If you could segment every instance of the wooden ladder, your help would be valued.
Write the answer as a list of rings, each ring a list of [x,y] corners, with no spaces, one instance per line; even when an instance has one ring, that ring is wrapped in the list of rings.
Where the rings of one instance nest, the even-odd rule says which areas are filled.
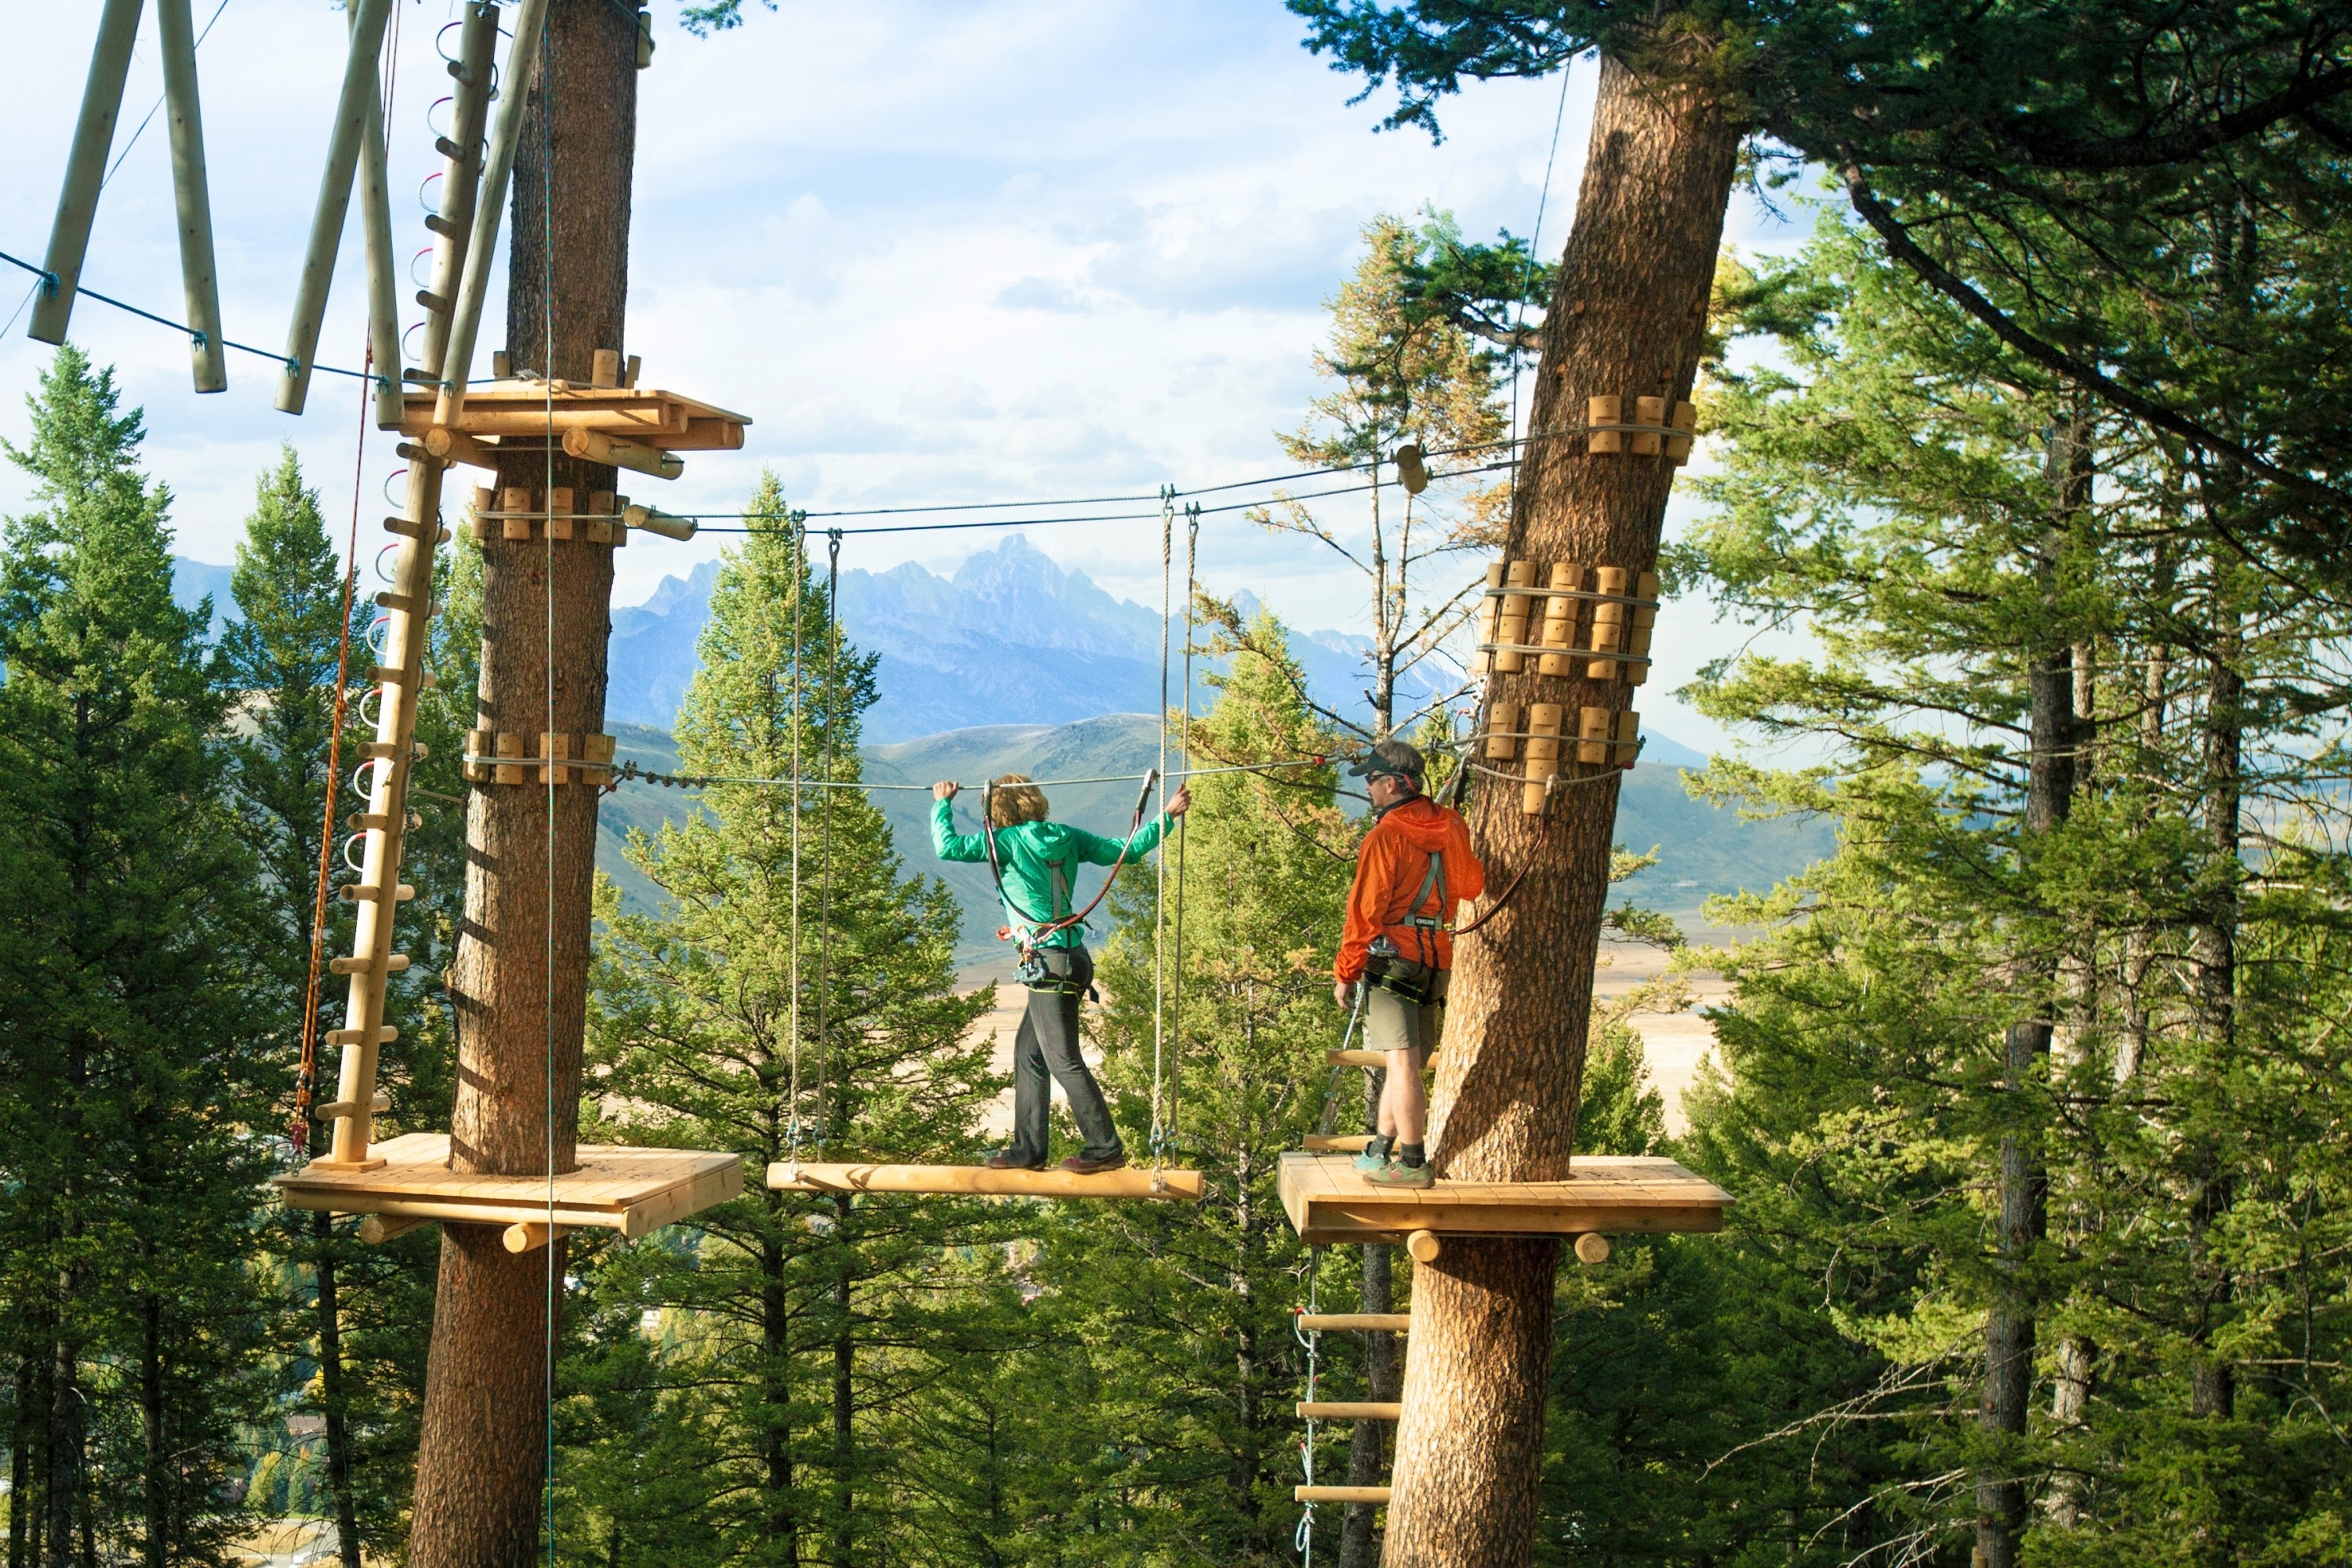
[[[384,1023],[387,978],[408,966],[408,958],[394,951],[394,915],[414,890],[398,880],[409,819],[407,796],[414,765],[424,753],[415,738],[419,693],[425,681],[436,546],[449,537],[439,522],[443,477],[450,459],[404,443],[400,453],[409,461],[404,509],[384,525],[396,538],[390,589],[374,596],[385,626],[381,659],[367,678],[380,691],[376,739],[362,748],[370,777],[365,809],[347,823],[366,843],[359,880],[341,893],[358,907],[352,952],[331,963],[331,971],[349,977],[344,1028],[328,1033],[327,1043],[342,1047],[336,1095],[320,1110],[335,1123],[331,1149],[318,1163],[348,1171],[378,1168],[385,1163],[372,1153],[373,1115],[384,1107],[375,1089],[379,1050],[397,1033]],[[419,295],[427,313],[421,368],[424,379],[436,383],[442,378],[451,331],[449,310],[467,261],[483,160],[477,155],[490,101],[491,63],[499,35],[497,7],[468,5],[463,15],[459,58],[453,67],[452,136],[440,143],[446,159],[436,237],[432,288]]]

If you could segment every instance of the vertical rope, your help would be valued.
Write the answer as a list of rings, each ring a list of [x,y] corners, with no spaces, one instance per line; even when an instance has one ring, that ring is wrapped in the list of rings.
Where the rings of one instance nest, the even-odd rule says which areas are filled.
[[[792,526],[793,584],[790,601],[792,620],[791,769],[792,777],[791,813],[790,1103],[788,1123],[790,1177],[797,1182],[802,1137],[800,1067],[802,1037],[801,924],[801,816],[805,795],[802,772],[802,742],[803,718],[803,617],[805,610],[803,592],[807,571],[805,521],[795,518]]]
[[[839,624],[837,611],[838,561],[844,533],[837,528],[828,531],[828,581],[824,605],[827,647],[824,687],[819,706],[824,725],[822,759],[825,784],[820,827],[821,849],[821,892],[818,992],[819,1103],[819,1137],[824,1136],[824,1108],[827,1066],[833,1062],[830,1031],[830,951],[832,940],[833,800],[836,792],[830,786],[835,773],[838,701]],[[837,1141],[842,1131],[837,1115],[832,1132]]]
[[[1186,931],[1185,910],[1188,816],[1176,821],[1176,886],[1171,1023],[1173,1044],[1169,1070],[1168,1097],[1169,1140],[1172,1145],[1180,1136],[1181,1068],[1185,1039],[1182,1024]],[[1180,764],[1188,785],[1190,773],[1190,726],[1192,719],[1194,614],[1197,577],[1197,545],[1202,512],[1198,501],[1186,504],[1187,552],[1185,578],[1182,700],[1179,721]]]
[[[1294,1331],[1307,1352],[1306,1400],[1311,1404],[1318,1398],[1319,1364],[1319,1331],[1297,1326]],[[1293,1544],[1301,1554],[1302,1568],[1312,1568],[1315,1502],[1305,1501]],[[1311,1416],[1306,1418],[1305,1433],[1300,1444],[1305,1484],[1310,1487],[1316,1484],[1315,1444],[1316,1420]],[[1318,1286],[1321,1247],[1309,1247],[1307,1314],[1319,1312]]]
[[[1167,847],[1163,845],[1156,859],[1153,941],[1153,1059],[1150,1163],[1155,1173],[1165,1168],[1167,1125],[1163,1119],[1162,1093],[1166,1014]],[[1158,786],[1164,813],[1169,741],[1171,589],[1174,508],[1172,486],[1163,486],[1161,497],[1162,544],[1162,595],[1160,658]]]

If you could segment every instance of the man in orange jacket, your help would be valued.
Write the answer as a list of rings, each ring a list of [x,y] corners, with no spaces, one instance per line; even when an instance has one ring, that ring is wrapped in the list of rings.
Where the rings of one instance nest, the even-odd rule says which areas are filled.
[[[1360,991],[1366,1044],[1387,1054],[1388,1064],[1375,1139],[1356,1163],[1369,1181],[1383,1185],[1426,1187],[1434,1184],[1423,1145],[1427,1109],[1421,1077],[1423,1059],[1438,1043],[1452,959],[1452,926],[1457,904],[1484,891],[1484,874],[1462,817],[1423,794],[1424,759],[1415,747],[1394,739],[1377,742],[1349,773],[1365,777],[1375,820],[1360,847],[1335,965],[1335,999],[1343,1009],[1355,1006]]]

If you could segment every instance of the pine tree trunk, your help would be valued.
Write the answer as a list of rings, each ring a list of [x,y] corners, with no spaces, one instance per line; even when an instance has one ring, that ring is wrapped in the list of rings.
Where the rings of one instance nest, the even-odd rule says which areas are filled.
[[[761,1368],[761,1397],[758,1420],[766,1491],[765,1529],[785,1568],[797,1568],[799,1558],[798,1517],[793,1497],[794,1477],[791,1445],[789,1361],[790,1303],[785,1286],[783,1253],[780,1245],[772,1237],[763,1240],[761,1253],[762,1360]],[[772,1217],[781,1213],[781,1198],[772,1193],[767,1196]]]
[[[140,1403],[142,1436],[144,1535],[142,1556],[149,1568],[163,1568],[170,1552],[170,1500],[163,1384],[163,1347],[160,1301],[151,1294],[140,1305]]]
[[[2030,1427],[2039,1304],[2029,1283],[2032,1257],[2047,1237],[2049,1177],[2042,1120],[2034,1106],[2045,1082],[2054,1031],[2054,1006],[2046,995],[2037,1001],[2033,1016],[2011,1024],[2005,1032],[2002,1094],[2011,1099],[1997,1173],[1999,1291],[1987,1310],[1985,1369],[1978,1424],[1996,1443],[1976,1479],[1976,1568],[2014,1568],[2027,1510],[2027,1491],[2017,1449]],[[2061,622],[2060,560],[2066,536],[2089,498],[2088,430],[2077,420],[2063,424],[2048,455],[2053,517],[2034,563],[2044,612],[2027,653],[2030,701],[2028,771],[2021,854],[2031,864],[2037,843],[2063,825],[2072,808],[2081,735],[2075,711],[2074,654],[2071,629]],[[2053,958],[2039,954],[2016,965],[2020,986],[2030,993],[2045,989],[2057,972]]]
[[[47,1568],[70,1568],[73,1558],[75,1511],[80,1489],[83,1451],[82,1402],[78,1382],[79,1346],[67,1336],[67,1326],[78,1295],[75,1274],[70,1269],[60,1274],[59,1308],[48,1383],[47,1476],[44,1497],[47,1505],[44,1538]]]
[[[851,1199],[845,1194],[835,1197],[835,1237],[845,1239],[841,1251],[841,1266],[835,1283],[835,1324],[832,1391],[835,1484],[834,1568],[848,1568],[853,1560],[856,1534],[854,1480],[855,1340],[853,1311],[852,1249],[845,1244],[851,1215]]]
[[[458,1073],[450,1148],[459,1170],[525,1175],[574,1168],[598,795],[577,784],[478,785],[470,792],[466,918],[448,984],[458,1024]],[[525,1568],[536,1557],[550,1362],[566,1246],[510,1256],[496,1226],[445,1224],[410,1545],[413,1568]],[[636,89],[635,12],[607,0],[551,0],[542,63],[522,132],[513,184],[507,343],[516,367],[585,384],[598,348],[623,351]],[[575,737],[603,731],[612,563],[610,547],[579,539],[549,542],[541,528],[530,541],[486,541],[478,727],[525,735],[529,752],[546,731]],[[500,485],[529,489],[533,510],[546,510],[550,487],[572,486],[576,502],[615,487],[614,470],[569,459],[558,449],[502,458]]]
[[[338,1530],[339,1556],[343,1568],[362,1568],[362,1549],[358,1531],[348,1415],[348,1395],[340,1342],[339,1279],[332,1246],[331,1215],[322,1210],[312,1214],[317,1293],[316,1309],[329,1490]]]
[[[2243,640],[2236,596],[2227,583],[2235,563],[2215,551],[2212,645],[2208,656],[2203,782],[2210,898],[2198,922],[2193,941],[2199,1024],[2205,1049],[2224,1065],[2235,1056],[2237,940],[2240,919],[2239,871],[2242,848],[2243,744],[2245,683],[2242,668]],[[2210,1147],[2193,1152],[2193,1184],[2190,1194],[2190,1252],[2195,1279],[2197,1319],[2191,1331],[2200,1352],[2189,1369],[2190,1414],[2200,1418],[2227,1420],[2234,1416],[2234,1369],[2205,1349],[2217,1324],[2214,1318],[2235,1287],[2231,1273],[2211,1256],[2210,1235],[2233,1203],[2234,1183],[2222,1152]]]
[[[16,1360],[12,1412],[14,1417],[10,1437],[10,1495],[7,1568],[28,1568],[29,1524],[34,1490],[32,1483],[32,1466],[36,1439],[34,1402],[37,1384],[34,1359],[29,1353],[20,1353]]]
[[[1549,1180],[1569,1175],[1619,784],[1607,775],[1564,789],[1553,803],[1546,839],[1512,785],[1481,791],[1471,805],[1474,832],[1496,887],[1530,867],[1510,907],[1459,948],[1430,1132],[1440,1174],[1467,1179]],[[1604,60],[1577,217],[1559,268],[1531,422],[1538,431],[1582,426],[1588,395],[1686,397],[1695,377],[1741,128],[1698,89],[1640,80],[1615,60]],[[1557,1240],[1446,1238],[1436,1261],[1417,1269],[1384,1562],[1391,1568],[1522,1568],[1531,1558],[1549,1363]],[[1533,439],[1519,475],[1507,556],[1646,570],[1654,564],[1675,470],[1660,457],[1589,455],[1580,437]],[[1488,699],[1627,708],[1627,687],[1529,670],[1490,677]]]

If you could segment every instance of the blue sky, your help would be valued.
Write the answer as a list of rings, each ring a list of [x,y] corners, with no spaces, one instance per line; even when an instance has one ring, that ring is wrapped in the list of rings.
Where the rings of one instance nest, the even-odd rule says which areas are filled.
[[[1298,47],[1299,24],[1273,0],[1050,0],[751,5],[741,30],[698,40],[676,27],[674,0],[656,0],[658,53],[642,86],[629,343],[654,382],[745,412],[756,420],[742,453],[697,455],[657,502],[731,510],[766,465],[811,509],[1150,491],[1282,471],[1272,431],[1295,426],[1316,384],[1309,360],[1364,222],[1378,213],[1449,207],[1473,237],[1534,225],[1559,99],[1559,81],[1475,85],[1447,107],[1447,142],[1374,131],[1381,103],[1348,104],[1356,85]],[[200,56],[227,336],[279,346],[341,67],[344,17],[323,0],[229,0]],[[360,458],[362,518],[373,519],[395,460],[391,436],[360,433],[355,383],[320,376],[305,418],[274,412],[269,363],[233,353],[226,394],[196,397],[173,334],[83,300],[73,332],[148,410],[150,468],[172,485],[183,553],[228,560],[258,470],[291,440],[341,531]],[[99,7],[81,3],[17,8],[6,68],[15,179],[0,194],[0,251],[41,258]],[[180,305],[165,137],[160,117],[132,148],[101,203],[85,282],[169,315]],[[1254,588],[1300,626],[1348,626],[1362,617],[1355,589],[1307,550],[1228,517],[1203,529],[1203,575],[1212,589]],[[456,0],[396,0],[403,58],[392,125],[395,234],[404,249],[427,243],[415,191],[437,163],[425,114],[446,85],[432,43]],[[1038,546],[1126,597],[1158,599],[1156,525],[1039,530]],[[1693,605],[1673,609],[1646,707],[1664,729],[1705,746],[1713,731],[1663,694],[1735,637]],[[1571,218],[1594,78],[1586,63],[1572,73],[1542,243],[1555,252]],[[356,366],[364,337],[357,226],[347,236],[320,358]],[[622,554],[617,601],[634,603],[721,545],[710,538],[685,546],[640,540]],[[910,558],[944,572],[993,535],[856,539],[855,563],[879,569]],[[19,322],[0,342],[0,434],[21,431],[20,402],[48,356]],[[116,150],[161,93],[150,6]],[[1734,243],[1781,248],[1795,236],[1743,200],[1732,219]],[[24,287],[0,268],[0,321],[17,307]],[[14,470],[0,475],[0,509],[24,495]],[[194,0],[199,27],[220,0]]]

